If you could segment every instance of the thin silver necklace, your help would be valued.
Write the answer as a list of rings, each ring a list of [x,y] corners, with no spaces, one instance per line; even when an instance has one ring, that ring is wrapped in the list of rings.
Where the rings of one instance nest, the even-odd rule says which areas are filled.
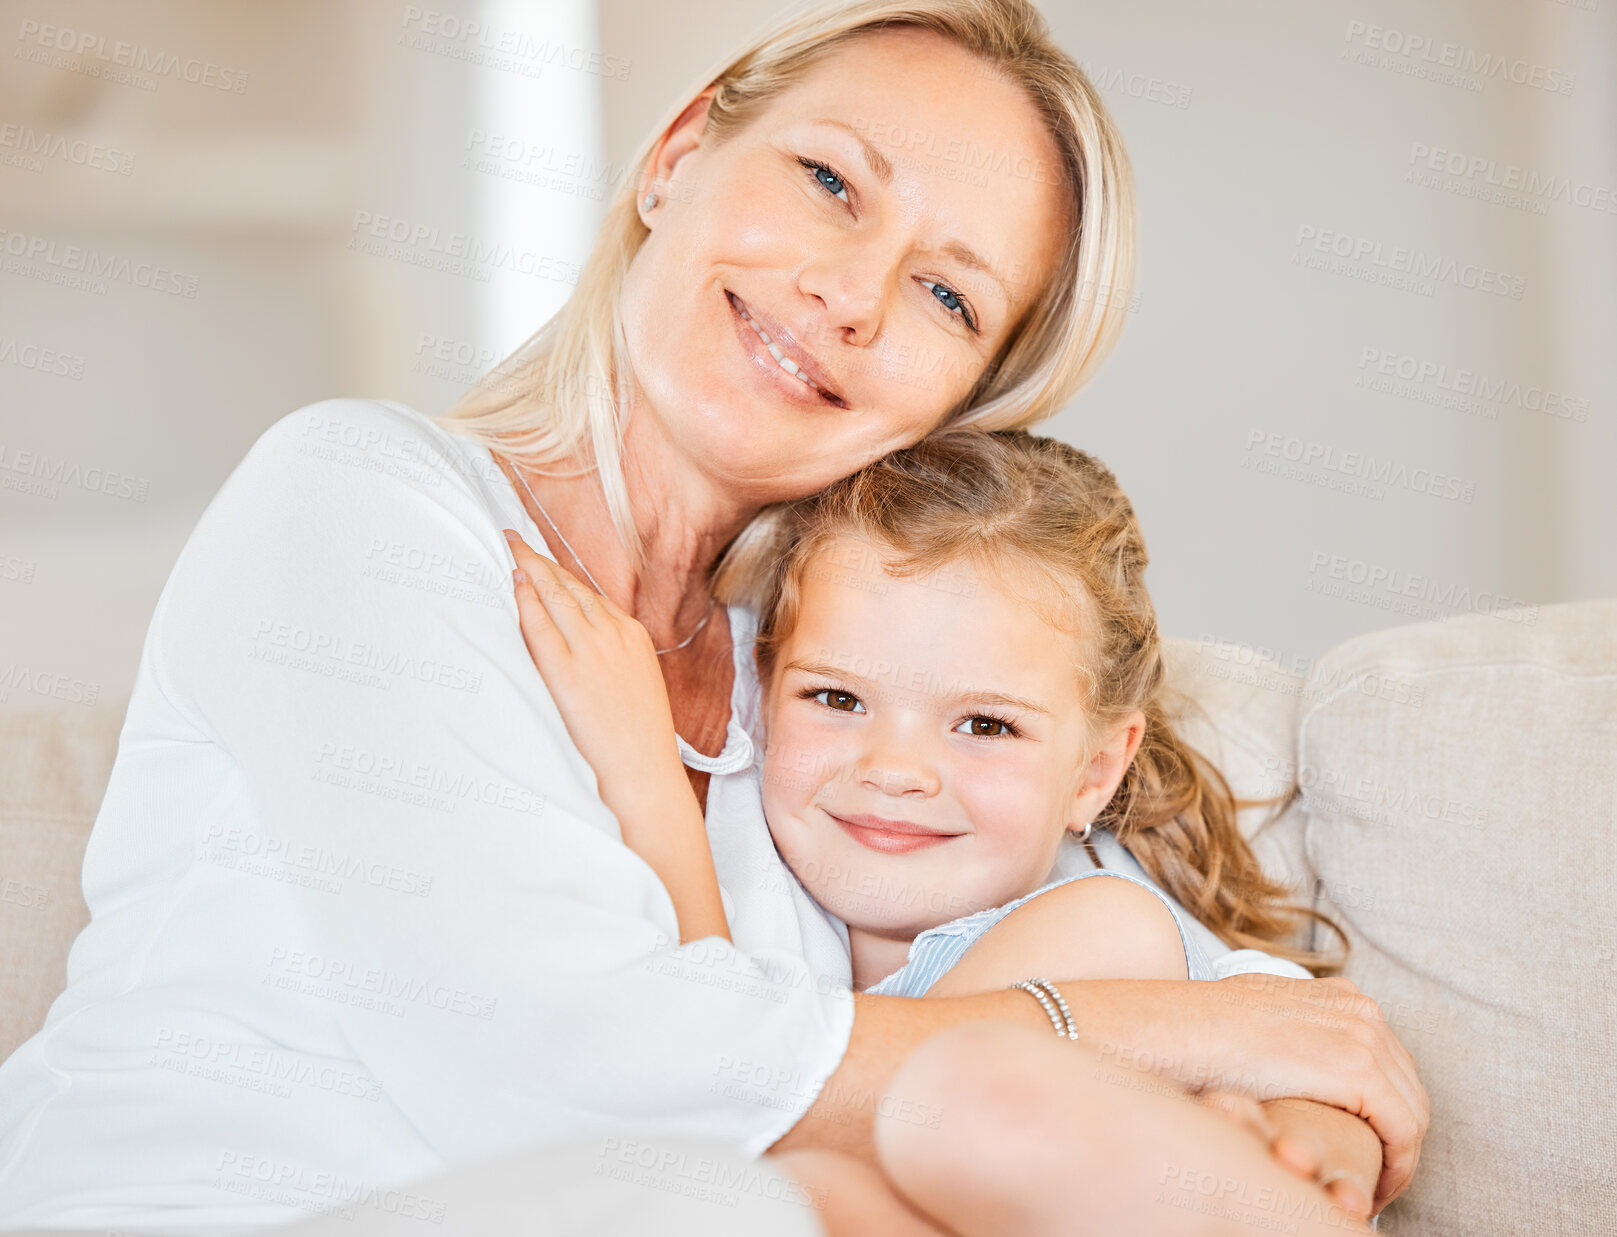
[[[604,591],[565,538],[526,480],[518,463],[512,459],[512,470],[525,491],[547,523],[600,596],[607,596]],[[715,599],[710,598],[708,610],[692,632],[682,641],[668,648],[654,650],[658,656],[685,648],[693,641],[709,621]]]

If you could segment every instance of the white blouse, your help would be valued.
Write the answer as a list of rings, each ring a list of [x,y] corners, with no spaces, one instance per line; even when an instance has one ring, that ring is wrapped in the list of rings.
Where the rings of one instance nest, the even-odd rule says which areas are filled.
[[[854,1016],[845,929],[818,907],[783,865],[758,817],[754,616],[730,607],[735,669],[731,724],[722,753],[686,761],[713,771],[705,814],[735,945],[711,937],[680,948],[672,902],[649,866],[626,847],[520,638],[502,528],[515,528],[541,553],[546,544],[487,451],[397,404],[341,399],[304,408],[265,432],[210,505],[177,562],[153,617],[105,800],[88,844],[82,882],[92,918],[69,955],[67,986],[41,1030],[0,1068],[0,1227],[67,1226],[228,1235],[317,1213],[419,1210],[394,1184],[522,1145],[629,1129],[718,1138],[758,1155],[797,1122],[844,1054]]]

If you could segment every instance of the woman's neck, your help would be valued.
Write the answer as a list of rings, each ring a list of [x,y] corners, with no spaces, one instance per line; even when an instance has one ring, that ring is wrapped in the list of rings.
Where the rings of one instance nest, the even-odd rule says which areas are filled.
[[[541,472],[523,468],[522,477],[544,507],[531,513],[561,565],[582,575],[567,548],[577,555],[603,592],[644,624],[660,646],[681,640],[709,609],[709,573],[721,550],[757,513],[716,492],[704,475],[689,465],[655,431],[649,418],[631,417],[623,446],[624,475],[632,516],[644,548],[644,566],[636,573],[627,548],[620,541],[597,474],[581,457],[545,465]],[[526,501],[527,489],[517,481],[516,492]],[[546,515],[560,531],[560,538],[547,522]]]

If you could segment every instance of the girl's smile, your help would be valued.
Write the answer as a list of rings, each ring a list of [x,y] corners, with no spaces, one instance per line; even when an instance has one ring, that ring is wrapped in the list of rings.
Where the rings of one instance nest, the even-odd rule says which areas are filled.
[[[942,831],[909,821],[890,819],[869,814],[839,816],[833,813],[827,813],[853,840],[873,850],[895,854],[900,854],[938,845],[957,837],[964,836],[964,831]]]

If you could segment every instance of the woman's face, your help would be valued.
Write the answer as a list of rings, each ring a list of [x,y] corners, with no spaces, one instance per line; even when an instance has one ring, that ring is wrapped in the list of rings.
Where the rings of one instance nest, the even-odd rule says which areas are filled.
[[[852,926],[908,939],[924,929],[1032,892],[1049,875],[1064,831],[1088,823],[1110,797],[1134,747],[1108,753],[1109,737],[1091,750],[1073,635],[1044,621],[1028,603],[1028,586],[966,565],[912,580],[887,576],[873,544],[841,537],[817,553],[805,567],[797,625],[779,650],[764,702],[767,742],[761,789],[769,829],[782,856],[815,899]]]
[[[888,452],[918,442],[971,389],[1055,267],[1068,225],[1058,149],[1026,97],[957,45],[927,31],[893,31],[857,38],[826,57],[722,144],[700,140],[706,98],[687,111],[652,157],[659,205],[640,212],[652,230],[624,279],[623,312],[628,346],[643,403],[637,416],[649,416],[672,447],[740,502],[757,505],[808,495]],[[818,391],[789,372],[793,367],[815,379]],[[760,332],[782,353],[778,362]]]

